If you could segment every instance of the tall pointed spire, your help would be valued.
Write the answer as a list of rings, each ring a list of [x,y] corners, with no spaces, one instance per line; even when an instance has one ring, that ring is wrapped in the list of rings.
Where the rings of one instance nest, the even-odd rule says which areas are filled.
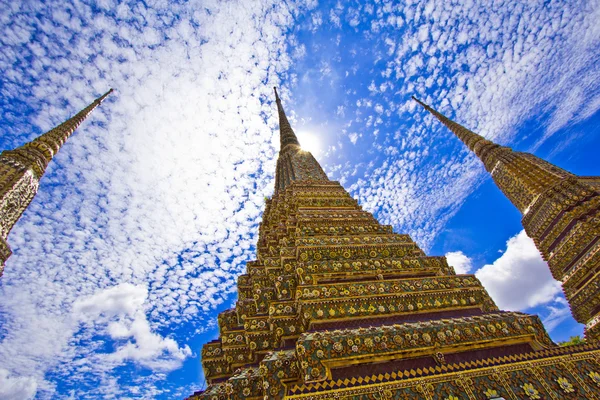
[[[39,181],[43,175],[49,163],[62,146],[75,130],[86,118],[114,89],[110,90],[95,100],[89,105],[74,116],[61,124],[31,141],[13,150],[3,151],[0,155],[0,277],[3,271],[5,262],[12,253],[6,241],[8,234],[32,200],[37,192],[39,185]]]
[[[490,141],[449,119],[413,96],[415,100],[445,125],[481,159],[497,185],[506,196],[523,214],[522,223],[527,234],[534,242],[548,264],[553,277],[563,283],[564,292],[576,320],[586,324],[586,336],[595,340],[600,339],[600,276],[598,270],[600,263],[600,213],[600,177],[579,177],[529,153],[518,152]]]
[[[276,176],[275,191],[283,190],[294,181],[329,181],[322,168],[310,152],[301,150],[300,144],[286,116],[276,88],[274,88],[279,117],[280,133],[280,151],[277,163]]]
[[[7,154],[17,152],[20,156],[29,158],[34,164],[34,171],[41,177],[48,164],[76,129],[87,117],[93,110],[105,100],[107,96],[113,92],[113,89],[110,90],[98,98],[71,118],[47,132],[11,152],[3,152]]]
[[[494,167],[488,162],[488,157],[486,157],[490,152],[492,150],[500,147],[500,146],[469,130],[463,126],[451,120],[428,105],[418,99],[414,96],[411,97],[433,115],[448,128],[472,151],[483,161],[489,172]]]
[[[473,132],[445,116],[413,96],[413,98],[448,128],[472,151],[481,159],[488,172],[492,174],[498,186],[508,198],[522,213],[526,214],[532,204],[542,192],[560,181],[573,175],[530,154],[515,152],[508,147],[498,145]]]
[[[274,89],[279,116],[280,134],[280,152],[284,152],[283,151],[287,145],[292,145],[301,146],[288,120],[282,105],[281,100],[278,95],[276,86]]]

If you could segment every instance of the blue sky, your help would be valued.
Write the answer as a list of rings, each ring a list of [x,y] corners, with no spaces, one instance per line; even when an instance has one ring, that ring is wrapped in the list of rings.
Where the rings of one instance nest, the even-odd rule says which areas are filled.
[[[0,399],[123,398],[178,398],[203,386],[199,357],[201,345],[216,336],[216,314],[235,303],[235,279],[252,257],[265,196],[272,195],[278,143],[277,120],[271,87],[279,86],[284,105],[302,144],[313,152],[331,178],[338,180],[382,223],[392,224],[397,232],[408,232],[430,255],[446,255],[458,271],[476,273],[501,308],[539,313],[555,341],[583,331],[571,318],[566,303],[530,240],[522,232],[519,213],[493,184],[479,161],[447,130],[409,99],[414,94],[481,135],[522,151],[530,151],[578,175],[597,175],[600,113],[600,4],[596,1],[493,1],[360,2],[194,1],[103,2],[10,2],[0,7],[0,81],[0,149],[14,148],[64,120],[112,86],[117,91],[98,108],[61,150],[44,177],[38,195],[8,238],[14,252],[0,281]]]

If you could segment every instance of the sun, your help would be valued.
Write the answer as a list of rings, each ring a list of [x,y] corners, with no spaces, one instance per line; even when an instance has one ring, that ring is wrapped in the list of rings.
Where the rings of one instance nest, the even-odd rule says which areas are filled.
[[[321,141],[319,135],[312,131],[304,130],[299,130],[296,134],[302,148],[302,149],[310,152],[315,156],[322,151]]]

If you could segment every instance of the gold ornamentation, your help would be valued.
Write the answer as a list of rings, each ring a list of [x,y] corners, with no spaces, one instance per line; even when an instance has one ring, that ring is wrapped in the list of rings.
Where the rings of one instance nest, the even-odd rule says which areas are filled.
[[[560,377],[556,379],[556,381],[564,392],[567,393],[572,393],[575,391],[573,386],[567,379],[563,377]]]
[[[57,152],[85,119],[112,91],[111,89],[71,118],[47,132],[22,146],[14,150],[3,151],[0,155],[0,277],[2,274],[5,261],[12,253],[6,241],[8,234],[36,195],[39,185],[39,181],[43,175],[47,166]]]
[[[538,392],[531,383],[526,383],[521,386],[526,395],[531,399],[541,399],[541,397]]]
[[[246,273],[238,278],[238,300],[235,307],[219,315],[220,339],[207,344],[202,351],[202,362],[209,387],[199,398],[239,399],[243,398],[310,399],[465,399],[484,394],[488,398],[513,391],[521,398],[539,399],[542,395],[528,381],[533,373],[544,391],[552,390],[541,378],[546,370],[566,394],[568,390],[595,395],[578,379],[597,367],[591,360],[600,352],[590,344],[580,348],[557,348],[550,340],[539,318],[521,313],[500,312],[477,278],[472,275],[457,276],[444,257],[428,257],[408,236],[394,233],[391,227],[381,225],[336,182],[329,181],[312,155],[301,150],[287,120],[281,120],[282,146],[277,164],[275,193],[266,202],[256,247],[257,260],[246,263]],[[535,206],[527,213],[538,235],[547,229],[549,238],[557,238],[555,228],[544,225],[548,217],[555,218],[565,204],[573,209],[565,214],[571,220],[578,215],[577,200],[562,198],[553,207]],[[492,143],[476,143],[476,151],[497,162],[503,151]],[[570,382],[560,380],[566,371],[558,365],[567,359],[578,372]],[[580,218],[573,233],[582,242],[586,241],[587,218]],[[581,267],[575,264],[570,284],[565,287],[571,290],[582,280]],[[560,260],[576,257],[569,244],[554,253]],[[486,349],[501,349],[510,347],[510,354],[485,359]],[[500,167],[493,177],[511,183],[516,177]],[[406,358],[424,361],[428,366],[411,368]],[[387,372],[371,375],[371,363],[386,368]],[[591,301],[578,309],[589,314],[596,305]],[[515,196],[523,203],[531,194],[528,190]],[[525,343],[537,350],[524,354],[519,350]],[[335,379],[342,367],[347,378]],[[600,376],[589,375],[596,383],[600,388]],[[519,162],[525,162],[514,154],[504,152]],[[581,293],[593,297],[584,286]],[[578,186],[571,181],[565,188]]]
[[[497,185],[506,196],[523,214],[522,223],[525,230],[549,265],[550,271],[555,279],[562,282],[565,294],[575,319],[595,329],[586,329],[586,336],[594,340],[600,339],[600,329],[594,328],[600,316],[600,275],[596,273],[600,255],[600,245],[597,241],[600,230],[600,221],[597,212],[600,206],[600,177],[579,177],[529,153],[516,152],[507,147],[501,146],[490,141],[449,119],[427,105],[416,100],[426,109],[453,132],[463,143],[479,157]]]
[[[599,373],[595,371],[590,371],[588,375],[596,385],[600,387],[600,373]]]

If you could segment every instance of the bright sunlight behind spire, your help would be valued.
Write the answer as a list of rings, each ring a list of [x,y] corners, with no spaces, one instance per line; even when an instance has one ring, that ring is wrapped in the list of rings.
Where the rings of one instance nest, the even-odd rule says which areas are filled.
[[[315,157],[322,152],[322,143],[321,139],[318,134],[314,131],[306,129],[298,129],[296,133],[301,146],[303,150],[311,152]]]

